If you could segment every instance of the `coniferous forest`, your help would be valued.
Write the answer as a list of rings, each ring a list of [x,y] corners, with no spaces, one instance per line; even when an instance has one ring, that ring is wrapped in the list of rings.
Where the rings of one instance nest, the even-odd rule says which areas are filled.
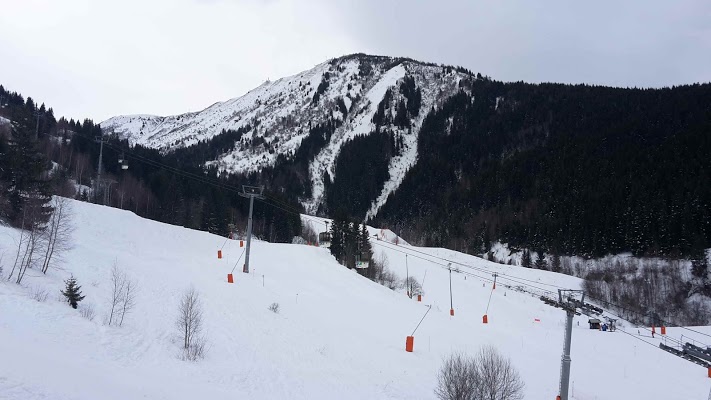
[[[0,86],[0,116],[13,123],[0,124],[0,188],[2,192],[0,208],[1,217],[18,227],[23,226],[23,210],[30,210],[41,217],[31,219],[40,223],[51,211],[48,205],[51,194],[58,194],[129,210],[143,217],[226,236],[231,232],[244,233],[249,205],[248,201],[225,187],[240,188],[242,184],[259,184],[256,177],[250,177],[220,174],[216,169],[209,169],[202,166],[209,155],[218,153],[227,146],[232,146],[243,132],[224,132],[208,143],[202,143],[164,155],[156,150],[139,146],[129,147],[127,141],[105,135],[102,169],[104,185],[96,185],[99,146],[94,138],[102,136],[101,128],[90,120],[78,121],[54,118],[52,109],[36,105],[32,98],[25,98]],[[255,202],[254,219],[254,233],[263,239],[276,242],[289,242],[302,230],[299,216],[270,205],[282,203],[282,194],[267,190],[267,202]],[[118,161],[123,156],[130,167],[124,170]],[[203,182],[186,176],[186,174],[203,178]],[[224,186],[209,184],[208,182],[219,182]]]
[[[419,135],[419,160],[379,214],[376,224],[390,226],[412,242],[480,253],[488,250],[489,241],[498,239],[512,245],[543,250],[550,253],[592,256],[628,251],[638,255],[687,255],[711,245],[711,84],[659,89],[622,89],[582,85],[501,83],[484,78],[468,82],[469,95],[464,90],[427,116]]]
[[[707,84],[658,89],[625,89],[581,85],[502,83],[474,74],[460,83],[460,92],[436,108],[420,110],[421,94],[412,79],[405,79],[395,88],[404,98],[388,110],[392,93],[388,90],[373,119],[375,131],[347,142],[336,160],[334,181],[325,171],[325,201],[319,213],[333,217],[336,212],[361,222],[388,177],[388,162],[402,149],[401,134],[384,127],[396,125],[401,133],[419,113],[427,113],[418,137],[418,160],[371,223],[390,228],[414,244],[445,247],[476,254],[485,253],[493,240],[541,252],[591,257],[628,251],[636,255],[689,256],[711,246],[711,189],[711,86]],[[301,128],[309,132],[294,154],[279,156],[275,165],[246,175],[222,173],[204,164],[229,150],[253,128],[249,124],[237,131],[223,131],[210,140],[164,153],[139,146],[129,147],[127,141],[107,135],[103,158],[104,177],[108,179],[102,190],[92,191],[100,149],[93,139],[101,134],[101,128],[91,121],[56,120],[51,109],[0,87],[0,115],[14,123],[2,125],[0,149],[3,153],[3,218],[18,224],[22,206],[13,178],[21,185],[34,185],[37,199],[47,199],[49,193],[70,193],[68,178],[79,186],[75,197],[126,209],[145,217],[223,235],[244,229],[249,204],[233,192],[173,173],[173,168],[235,187],[245,184],[264,185],[271,200],[255,203],[255,234],[272,241],[289,241],[301,232],[301,224],[294,211],[302,210],[300,201],[311,196],[310,162],[322,150],[341,121],[330,117],[326,123]],[[27,177],[11,176],[6,172],[31,161]],[[118,160],[125,149],[130,168],[122,171]],[[341,100],[335,107],[347,112]]]

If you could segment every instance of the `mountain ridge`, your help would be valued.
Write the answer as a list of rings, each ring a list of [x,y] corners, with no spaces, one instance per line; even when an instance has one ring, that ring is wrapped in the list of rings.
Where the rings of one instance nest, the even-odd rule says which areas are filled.
[[[302,200],[302,204],[308,212],[316,213],[324,201],[324,173],[328,174],[331,182],[335,179],[334,165],[341,150],[348,140],[360,135],[368,135],[380,128],[402,135],[402,153],[390,159],[389,176],[380,193],[370,206],[366,217],[373,217],[402,180],[417,159],[417,134],[426,113],[411,115],[413,120],[399,126],[386,121],[381,126],[372,121],[377,112],[389,113],[389,122],[393,122],[399,103],[407,99],[394,89],[406,79],[412,79],[417,93],[421,93],[421,106],[425,111],[437,106],[460,89],[460,80],[473,78],[473,74],[460,68],[441,66],[405,58],[352,54],[320,63],[311,69],[273,81],[267,81],[242,96],[216,103],[200,111],[164,117],[144,114],[111,117],[99,125],[106,131],[127,139],[132,144],[138,144],[168,152],[209,140],[224,131],[250,128],[231,149],[205,164],[230,173],[243,173],[256,172],[275,165],[279,156],[292,157],[308,134],[306,127],[334,120],[336,127],[328,142],[318,153],[309,165],[311,196]]]

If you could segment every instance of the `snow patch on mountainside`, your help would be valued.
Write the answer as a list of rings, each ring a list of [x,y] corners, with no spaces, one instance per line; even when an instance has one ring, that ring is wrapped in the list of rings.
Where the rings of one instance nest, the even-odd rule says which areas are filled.
[[[422,89],[422,105],[418,116],[413,122],[411,130],[402,132],[403,143],[404,147],[401,154],[392,158],[389,164],[389,178],[385,183],[381,192],[373,202],[365,218],[368,220],[375,217],[388,198],[401,184],[410,168],[416,163],[418,154],[417,141],[422,124],[432,107],[439,107],[441,103],[457,91],[462,76],[454,71],[438,79],[433,75],[437,74],[432,67],[413,66],[411,75],[414,76],[416,85]],[[437,81],[441,82],[436,86],[427,83]]]
[[[329,123],[337,125],[326,146],[308,164],[312,190],[311,197],[301,201],[309,212],[316,212],[324,200],[324,173],[328,173],[330,180],[335,180],[335,163],[343,145],[356,136],[369,134],[375,129],[372,119],[387,90],[391,89],[392,97],[391,112],[403,97],[396,86],[407,75],[414,77],[417,86],[422,92],[422,101],[419,114],[406,129],[391,125],[382,127],[401,136],[403,144],[400,154],[392,158],[389,165],[390,177],[368,212],[368,217],[375,216],[390,194],[400,185],[406,173],[417,160],[417,138],[421,124],[428,113],[457,91],[459,81],[469,75],[450,68],[403,59],[354,55],[324,62],[307,71],[272,82],[268,81],[240,97],[216,103],[201,111],[166,117],[147,115],[117,116],[101,123],[103,130],[128,139],[130,143],[158,149],[164,152],[209,140],[225,130],[243,129],[244,133],[231,149],[205,163],[227,173],[250,173],[274,166],[280,157],[291,159],[314,125]]]
[[[384,73],[374,86],[365,95],[366,100],[359,109],[355,111],[356,117],[348,121],[334,132],[329,143],[315,158],[309,167],[312,180],[312,198],[305,202],[306,212],[315,213],[323,200],[324,190],[323,172],[328,173],[331,180],[335,180],[334,165],[337,157],[343,145],[349,140],[359,135],[367,135],[375,128],[372,119],[378,105],[388,89],[395,85],[397,81],[405,76],[406,69],[400,64]]]

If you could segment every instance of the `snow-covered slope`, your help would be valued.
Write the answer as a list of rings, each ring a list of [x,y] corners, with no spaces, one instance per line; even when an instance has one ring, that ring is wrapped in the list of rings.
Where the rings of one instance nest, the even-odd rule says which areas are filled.
[[[459,81],[469,75],[452,69],[405,59],[355,55],[328,61],[293,76],[266,82],[243,96],[215,104],[199,112],[164,117],[148,115],[117,116],[100,123],[103,129],[129,139],[133,143],[168,151],[209,139],[225,130],[250,129],[230,150],[207,163],[230,172],[252,172],[267,166],[273,166],[280,155],[288,157],[293,155],[309,132],[309,127],[332,120],[340,124],[328,143],[314,159],[309,168],[313,197],[303,200],[308,212],[314,212],[323,201],[324,191],[323,173],[327,172],[333,182],[335,160],[344,144],[357,135],[367,135],[375,129],[372,119],[387,90],[393,89],[388,111],[394,113],[396,106],[404,98],[396,88],[405,76],[412,77],[422,94],[421,111],[409,127],[387,126],[390,131],[401,133],[404,147],[401,154],[392,159],[389,166],[390,178],[368,212],[368,216],[374,216],[392,191],[397,188],[417,157],[417,134],[428,111],[459,90]],[[343,102],[346,112],[338,105]]]
[[[553,399],[557,395],[564,313],[527,294],[506,287],[514,277],[543,288],[579,286],[580,280],[568,276],[495,264],[448,250],[374,244],[378,257],[387,257],[390,269],[404,278],[406,266],[409,274],[424,282],[425,295],[421,303],[367,280],[337,264],[327,250],[311,246],[254,242],[250,274],[235,272],[235,284],[225,282],[242,251],[237,240],[225,243],[223,260],[215,258],[225,239],[214,235],[141,219],[129,212],[73,201],[75,216],[74,249],[67,254],[62,269],[52,269],[47,277],[30,270],[24,287],[0,279],[0,399],[234,399],[431,399],[442,358],[454,351],[473,353],[482,345],[494,345],[513,362],[525,382],[526,399]],[[655,348],[659,339],[587,330],[585,316],[573,331],[572,399],[699,399],[708,396],[707,370]],[[205,359],[195,363],[178,360],[179,340],[174,326],[180,295],[192,285],[201,295],[209,350]],[[121,328],[107,326],[102,322],[109,305],[110,270],[114,262],[140,285],[137,306]],[[62,281],[73,274],[98,316],[91,322],[57,299]],[[475,267],[474,275],[451,274],[455,317],[449,317],[449,271],[425,259],[438,261],[440,256]],[[5,275],[18,232],[0,226],[0,245],[4,251]],[[431,305],[432,309],[415,334],[414,353],[404,352],[405,340]],[[28,294],[39,287],[52,293],[46,302],[33,301]],[[502,275],[495,291],[485,278],[496,270]],[[481,323],[490,295],[489,324]],[[275,301],[282,309],[277,315],[266,308]],[[674,330],[670,336],[689,335],[688,331]]]

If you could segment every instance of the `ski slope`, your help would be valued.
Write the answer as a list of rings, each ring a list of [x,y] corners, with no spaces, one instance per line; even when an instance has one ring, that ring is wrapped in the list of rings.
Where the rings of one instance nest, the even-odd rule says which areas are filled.
[[[127,211],[72,201],[75,215],[74,248],[65,255],[61,269],[52,269],[46,277],[31,269],[22,287],[2,279],[0,286],[0,399],[238,399],[433,399],[437,373],[443,357],[454,351],[473,353],[489,343],[511,359],[525,383],[526,399],[553,399],[557,396],[564,314],[528,294],[507,288],[515,279],[543,289],[553,289],[553,285],[578,288],[579,279],[563,275],[496,264],[444,249],[427,249],[372,240],[377,257],[387,256],[389,268],[404,278],[406,272],[424,282],[425,295],[421,303],[365,279],[337,264],[327,250],[311,246],[253,242],[250,275],[235,271],[235,284],[227,284],[226,277],[242,252],[238,241],[226,241],[221,261],[215,255],[226,239],[210,234],[142,219]],[[587,330],[587,317],[577,318],[573,334],[571,390],[572,399],[706,399],[711,382],[705,369],[655,348],[659,340],[636,335],[637,328],[627,327],[629,334]],[[201,294],[209,349],[206,359],[188,363],[178,359],[180,340],[174,326],[181,294],[192,285]],[[121,328],[103,324],[109,301],[110,270],[114,261],[139,285],[138,305]],[[98,316],[91,322],[57,299],[62,283],[73,273]],[[17,231],[0,226],[0,244],[6,276]],[[449,274],[441,258],[475,267],[466,275],[452,272],[454,317],[450,317]],[[432,309],[415,333],[414,353],[404,352],[405,340],[431,304]],[[29,294],[38,286],[51,292],[47,302],[33,301]],[[500,274],[493,294],[488,279],[493,271]],[[481,323],[490,295],[489,324]],[[280,303],[278,315],[267,309],[272,302]],[[693,335],[687,331],[672,329],[670,335]],[[709,328],[696,328],[710,334]]]

